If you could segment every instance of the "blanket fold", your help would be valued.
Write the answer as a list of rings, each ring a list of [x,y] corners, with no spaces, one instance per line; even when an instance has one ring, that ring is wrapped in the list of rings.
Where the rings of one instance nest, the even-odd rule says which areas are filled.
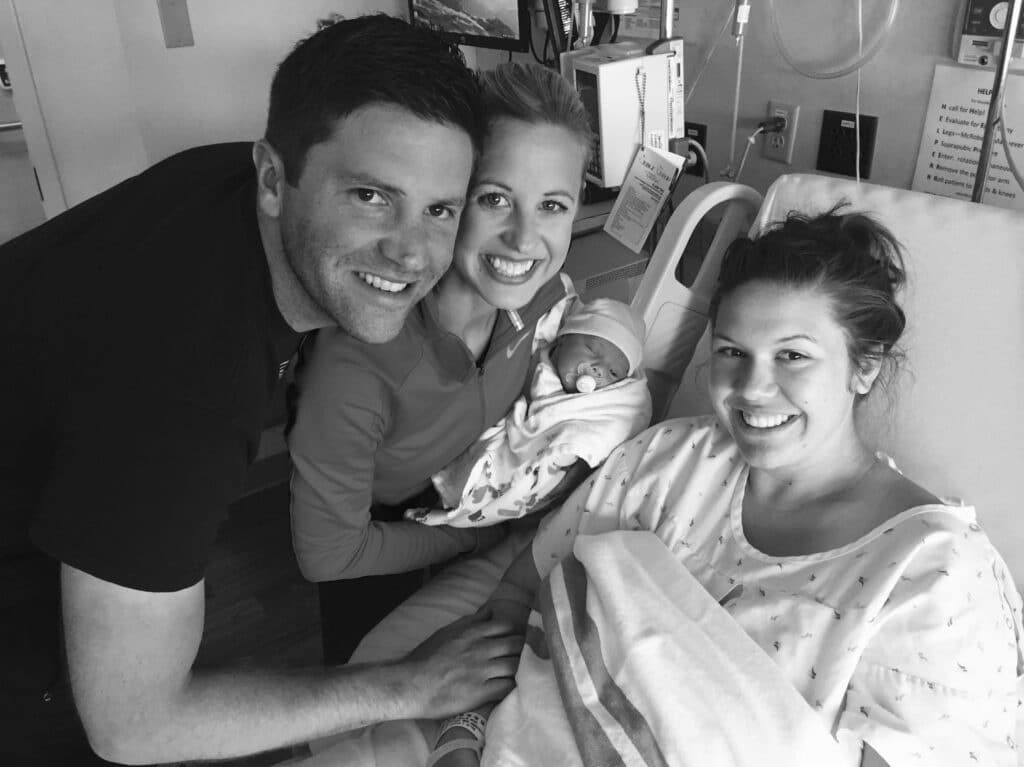
[[[429,526],[445,524],[457,527],[488,526],[527,515],[546,500],[578,458],[595,468],[620,444],[639,433],[649,424],[651,415],[650,395],[642,372],[590,393],[566,393],[544,350],[531,385],[531,400],[523,396],[515,401],[509,414],[486,432],[458,458],[431,478],[446,509],[419,514],[414,519]]]
[[[490,717],[482,767],[517,767],[549,765],[676,767],[719,765],[858,765],[860,748],[837,744],[826,724],[783,676],[775,664],[651,533],[619,531],[596,536],[579,536],[573,551],[546,579],[539,597],[539,612],[533,612],[515,689]]]

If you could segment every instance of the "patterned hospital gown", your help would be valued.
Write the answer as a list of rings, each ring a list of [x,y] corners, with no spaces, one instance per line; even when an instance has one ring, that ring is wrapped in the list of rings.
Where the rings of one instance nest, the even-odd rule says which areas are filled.
[[[534,542],[534,558],[542,577],[571,549],[575,534],[595,534],[614,529],[653,530],[778,665],[841,740],[867,741],[892,765],[1016,765],[1015,720],[1017,709],[1016,679],[1020,671],[1021,604],[1006,567],[978,525],[971,507],[935,505],[910,508],[855,542],[838,549],[805,556],[769,556],[753,548],[743,537],[741,510],[748,469],[733,441],[712,417],[666,421],[625,444],[560,509],[545,520]]]

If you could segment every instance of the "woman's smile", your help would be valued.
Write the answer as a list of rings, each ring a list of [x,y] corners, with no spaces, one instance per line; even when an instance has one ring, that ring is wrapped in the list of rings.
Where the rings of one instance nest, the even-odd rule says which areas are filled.
[[[794,423],[799,416],[795,414],[754,412],[743,410],[736,410],[743,424],[748,427],[759,431],[776,430],[782,427]]]
[[[539,263],[539,259],[516,260],[490,254],[482,254],[482,259],[495,279],[511,284],[518,284],[529,280],[535,267]]]
[[[573,220],[577,209],[585,152],[577,137],[565,128],[545,123],[534,124],[503,117],[493,125],[486,142],[462,218],[454,250],[453,268],[462,280],[472,287],[484,303],[500,309],[519,309],[528,304],[543,285],[557,275],[563,264],[571,241]]]
[[[729,429],[749,464],[760,469],[809,468],[840,454],[855,437],[852,415],[854,400],[853,377],[844,331],[834,318],[829,297],[767,281],[754,281],[736,289],[722,301],[714,329],[710,384],[710,396],[721,421]]]

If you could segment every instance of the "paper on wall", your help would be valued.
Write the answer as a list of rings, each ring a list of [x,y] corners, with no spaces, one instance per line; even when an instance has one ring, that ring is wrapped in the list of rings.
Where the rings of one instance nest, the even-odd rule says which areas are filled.
[[[994,77],[992,70],[938,63],[935,69],[925,123],[911,189],[954,198],[971,199],[985,129]],[[1016,181],[1008,164],[1000,135],[997,128],[993,138],[982,202],[1003,208],[1024,210],[1024,191]],[[1004,116],[1012,157],[1019,170],[1024,170],[1024,76],[1010,73],[1004,91],[1006,107]]]
[[[671,191],[673,183],[683,166],[684,157],[649,147],[641,147],[636,154],[606,222],[604,229],[609,235],[634,252],[639,253],[652,229],[658,214]]]
[[[661,37],[662,0],[638,0],[636,12],[620,15],[619,37],[642,38],[656,40]],[[679,8],[673,7],[673,24],[679,24]]]

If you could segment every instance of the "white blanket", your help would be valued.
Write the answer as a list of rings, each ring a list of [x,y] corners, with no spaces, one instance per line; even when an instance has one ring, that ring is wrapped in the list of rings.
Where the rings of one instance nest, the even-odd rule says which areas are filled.
[[[674,766],[859,765],[859,747],[838,745],[826,724],[783,677],[776,666],[651,532],[617,532],[578,538],[573,552],[552,573],[540,593],[540,614],[533,612],[515,691],[491,714],[482,766],[601,765]]]
[[[646,428],[651,419],[651,401],[643,372],[590,393],[565,393],[544,349],[531,384],[531,398],[519,397],[508,415],[487,431],[465,452],[432,478],[446,510],[417,515],[416,520],[431,525],[445,524],[457,527],[486,526],[521,517],[536,509],[559,483],[568,468],[579,459],[596,468],[617,446]]]

